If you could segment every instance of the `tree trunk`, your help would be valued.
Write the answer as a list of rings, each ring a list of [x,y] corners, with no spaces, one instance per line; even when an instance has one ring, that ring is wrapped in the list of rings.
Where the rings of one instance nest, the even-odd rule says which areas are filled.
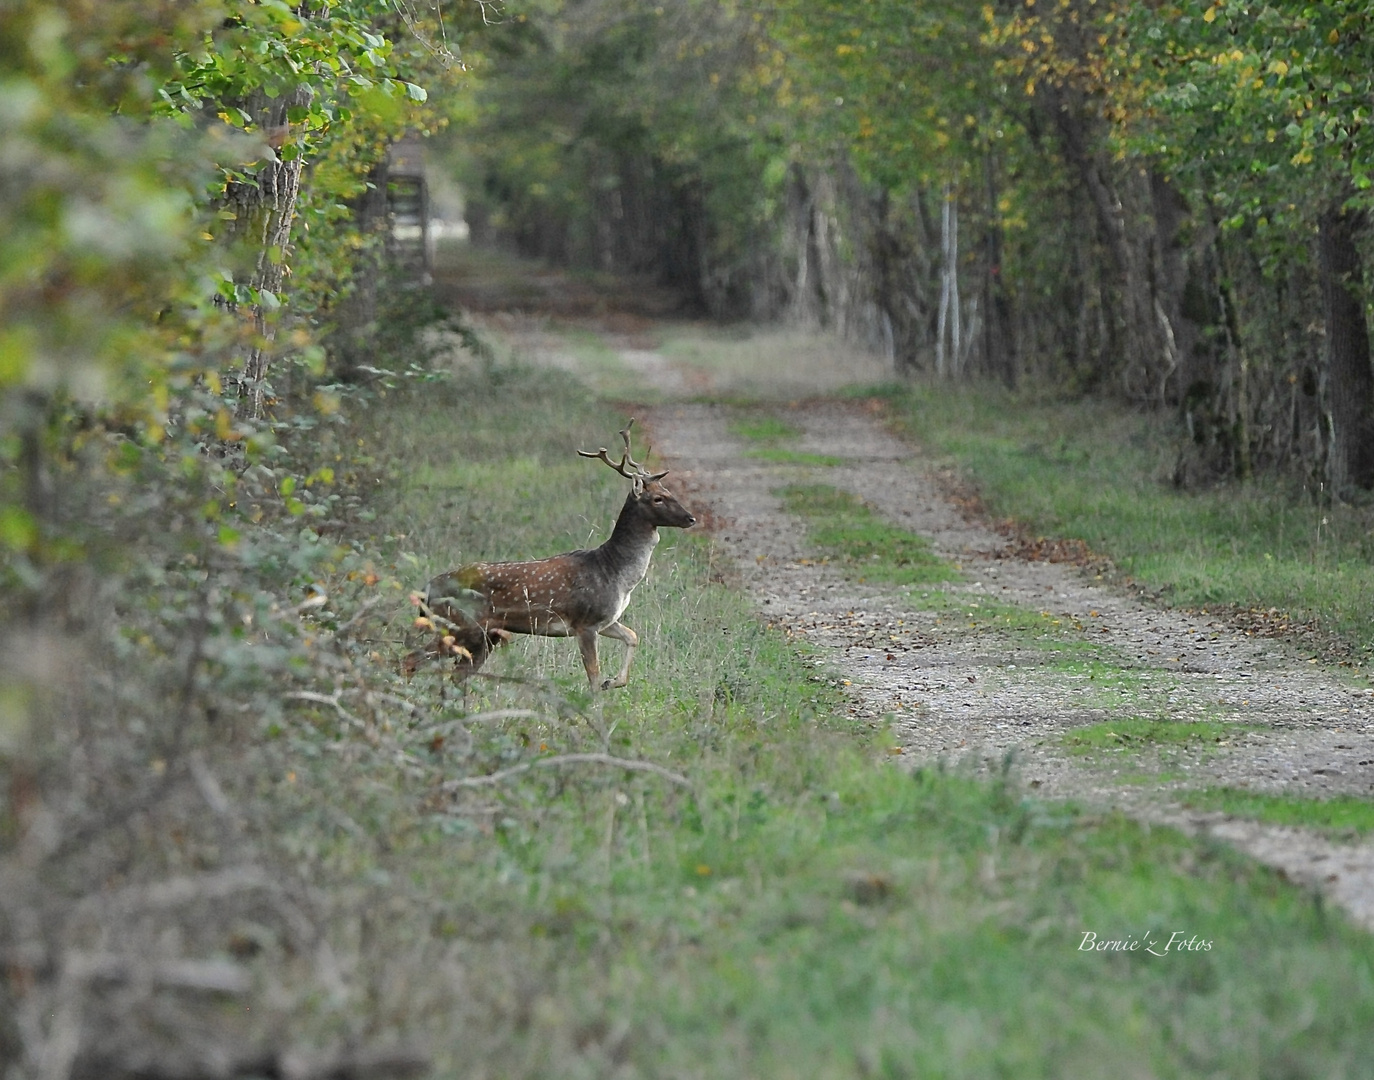
[[[294,222],[304,160],[299,155],[287,162],[275,156],[258,170],[251,180],[230,185],[224,206],[235,214],[232,237],[255,252],[255,267],[249,285],[261,294],[270,293],[273,299],[279,299],[287,270],[291,232]],[[278,306],[269,300],[254,305],[253,314],[257,339],[249,348],[239,382],[241,396],[249,401],[252,415],[262,416],[266,402],[266,379],[275,333],[275,320],[270,314]],[[261,98],[251,110],[268,141],[276,149],[289,143],[288,108],[309,102],[311,89],[303,87],[274,99]]]
[[[941,287],[939,309],[937,318],[936,373],[942,377],[948,374],[958,375],[961,358],[961,318],[957,276],[958,240],[957,206],[950,188],[946,184],[943,200],[941,224]],[[950,349],[948,362],[946,358],[946,327],[949,328]]]
[[[993,155],[989,154],[984,158],[987,202],[985,233],[985,262],[983,285],[985,319],[984,344],[985,367],[988,373],[998,373],[1009,388],[1015,388],[1019,379],[1018,359],[1010,301],[1002,274],[1003,242],[997,180],[997,163]]]
[[[1249,480],[1252,474],[1250,419],[1249,360],[1242,337],[1225,249],[1219,230],[1215,239],[1218,269],[1217,286],[1219,308],[1222,316],[1227,344],[1228,365],[1231,369],[1232,392],[1230,396],[1232,413],[1230,417],[1231,470],[1238,479]]]
[[[1194,380],[1195,356],[1200,327],[1189,317],[1184,303],[1189,272],[1185,249],[1180,240],[1183,225],[1189,214],[1189,207],[1180,193],[1162,174],[1151,168],[1149,175],[1152,212],[1154,221],[1157,268],[1157,291],[1163,312],[1161,327],[1171,344],[1175,383],[1182,396]]]
[[[1142,169],[1139,184],[1131,176],[1118,188],[1110,176],[1081,101],[1066,92],[1047,89],[1035,98],[1047,110],[1056,130],[1064,158],[1077,175],[1092,203],[1104,241],[1116,268],[1115,320],[1120,326],[1125,364],[1121,372],[1123,389],[1129,396],[1161,405],[1169,396],[1170,384],[1180,362],[1179,347],[1167,303],[1161,303],[1157,283],[1161,274],[1151,254],[1152,239],[1137,219],[1142,215],[1138,204],[1146,202],[1153,193],[1143,190],[1150,182]],[[1133,194],[1134,213],[1128,215],[1121,193]]]
[[[1328,460],[1328,473],[1333,495],[1339,498],[1353,487],[1374,489],[1374,378],[1363,296],[1362,266],[1355,238],[1364,224],[1364,212],[1345,211],[1338,205],[1330,207],[1319,217],[1318,241],[1320,278],[1325,320],[1327,377],[1332,426],[1332,443]]]

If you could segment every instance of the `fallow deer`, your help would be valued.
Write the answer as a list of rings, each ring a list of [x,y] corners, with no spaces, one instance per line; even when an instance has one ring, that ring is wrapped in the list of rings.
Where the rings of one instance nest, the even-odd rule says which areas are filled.
[[[457,676],[465,679],[480,668],[493,649],[510,641],[515,634],[577,638],[589,683],[594,691],[625,686],[639,636],[619,621],[636,586],[645,578],[661,527],[688,528],[696,519],[661,483],[666,471],[650,475],[631,455],[630,434],[633,418],[619,433],[625,446],[619,462],[612,461],[606,448],[593,452],[578,450],[579,455],[600,460],[631,481],[632,487],[608,540],[597,548],[578,550],[535,561],[470,564],[431,579],[420,603],[423,624],[432,625],[441,635],[431,646],[406,658],[404,668],[412,673],[423,656],[454,656]],[[622,641],[627,650],[616,678],[601,680],[597,645],[598,635]]]

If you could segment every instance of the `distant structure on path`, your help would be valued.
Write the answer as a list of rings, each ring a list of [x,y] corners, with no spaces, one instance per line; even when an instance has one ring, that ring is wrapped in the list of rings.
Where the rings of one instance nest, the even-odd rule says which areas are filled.
[[[387,260],[394,272],[405,278],[428,283],[432,272],[432,255],[429,195],[426,177],[424,143],[414,135],[404,137],[392,145],[377,184],[384,194],[385,213],[388,224],[384,237]]]

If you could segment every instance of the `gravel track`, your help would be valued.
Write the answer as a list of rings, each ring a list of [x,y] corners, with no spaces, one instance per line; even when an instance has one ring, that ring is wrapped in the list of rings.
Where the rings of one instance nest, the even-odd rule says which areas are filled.
[[[708,510],[720,545],[768,621],[815,645],[822,663],[849,682],[851,711],[874,724],[890,724],[894,750],[913,765],[943,760],[984,772],[1010,766],[1015,777],[1039,797],[1068,799],[1224,840],[1302,884],[1318,888],[1374,930],[1374,843],[1339,842],[1307,830],[1266,825],[1184,808],[1180,800],[1189,789],[1220,786],[1308,796],[1374,795],[1374,695],[1286,643],[1247,635],[1214,616],[1161,608],[1074,565],[1021,558],[1006,537],[964,517],[932,464],[890,433],[873,413],[849,403],[815,402],[779,407],[788,424],[804,433],[790,447],[843,459],[837,467],[778,464],[747,457],[749,446],[730,432],[731,409],[713,404],[665,404],[644,415],[655,446],[696,504]],[[893,523],[929,538],[938,553],[961,566],[968,580],[948,586],[899,587],[854,583],[808,550],[803,523],[783,511],[776,489],[797,482],[822,482],[857,494]],[[1243,726],[1222,743],[1077,756],[1066,751],[1061,737],[1076,727],[1127,717],[1220,721]],[[1098,665],[1065,664],[1063,652],[979,622],[983,604],[1011,604],[1042,615],[1052,637]],[[920,593],[943,590],[957,603],[936,610],[917,602]],[[1094,669],[1125,676],[1096,683]]]

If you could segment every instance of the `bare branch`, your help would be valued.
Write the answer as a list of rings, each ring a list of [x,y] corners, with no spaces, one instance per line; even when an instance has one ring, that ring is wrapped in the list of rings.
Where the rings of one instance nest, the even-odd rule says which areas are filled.
[[[343,1077],[368,1077],[377,1080],[407,1080],[424,1076],[431,1071],[430,1055],[422,1047],[400,1044],[386,1047],[369,1047],[311,1053],[289,1052],[281,1056],[278,1073],[285,1080],[332,1080]]]
[[[82,984],[99,980],[114,982],[150,982],[154,985],[207,993],[242,994],[252,989],[252,977],[243,967],[228,961],[183,959],[179,960],[151,961],[138,957],[109,953],[67,953],[63,972]]]
[[[366,613],[382,601],[386,597],[379,595],[371,598],[362,604],[349,620],[335,630],[334,634],[336,638],[342,636],[360,622]]]
[[[416,730],[415,735],[424,738],[447,734],[455,729],[469,724],[491,722],[507,719],[538,719],[542,715],[535,710],[523,709],[501,709],[483,713],[462,717],[435,723]]]
[[[537,759],[486,775],[452,779],[441,784],[442,791],[450,791],[497,784],[505,780],[533,769],[574,764],[595,764],[654,774],[677,785],[691,788],[691,783],[686,777],[653,763],[635,759],[627,759],[604,753],[578,753]]]
[[[202,753],[197,751],[188,756],[188,767],[199,791],[212,811],[220,817],[227,817],[231,814],[232,806],[215,776],[208,766]]]
[[[340,689],[330,696],[310,691],[296,691],[287,693],[284,697],[288,699],[305,701],[332,706],[344,720],[353,725],[361,728],[366,726],[360,720],[343,707],[339,699],[344,690]]]
[[[173,907],[197,901],[221,899],[241,892],[257,889],[274,890],[276,883],[272,876],[262,867],[252,864],[244,864],[205,874],[172,878],[155,883],[132,885],[111,893],[94,893],[82,900],[77,912],[93,907],[111,910],[142,910]]]

